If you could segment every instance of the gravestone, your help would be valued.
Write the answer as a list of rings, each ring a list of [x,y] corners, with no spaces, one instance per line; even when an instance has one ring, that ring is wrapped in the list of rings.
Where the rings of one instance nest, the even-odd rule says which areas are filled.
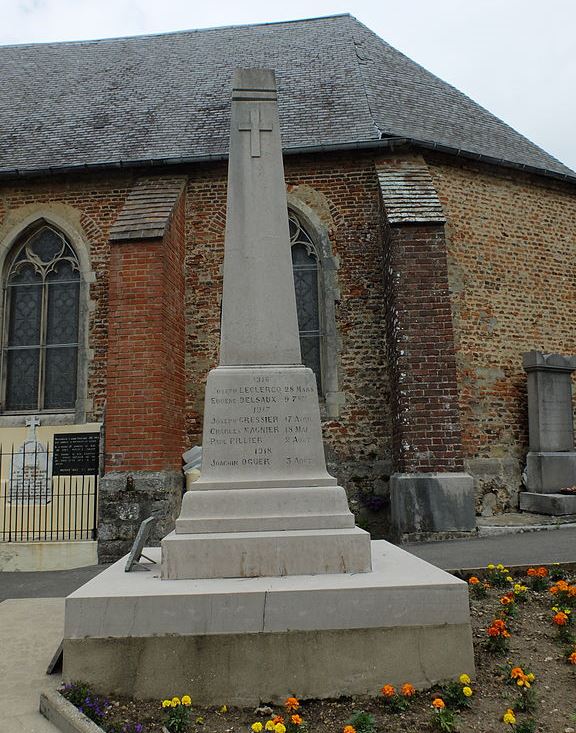
[[[545,354],[536,350],[524,354],[523,365],[527,375],[529,440],[525,477],[526,490],[520,493],[520,510],[556,515],[576,514],[576,495],[568,493],[576,484],[576,453],[574,442],[573,409],[571,375],[576,369],[576,356],[569,357],[558,354]]]
[[[37,439],[36,428],[40,425],[40,421],[35,415],[25,419],[28,429],[25,441],[12,458],[9,476],[9,499],[11,504],[46,504],[51,501],[52,495],[51,467],[48,461],[47,448]]]
[[[376,693],[384,680],[397,685],[409,680],[418,688],[474,671],[467,584],[385,541],[370,542],[369,534],[355,527],[344,490],[326,470],[314,373],[301,365],[290,252],[274,72],[266,70],[240,70],[234,74],[220,363],[207,377],[201,475],[185,494],[175,531],[162,540],[162,550],[146,547],[146,556],[162,561],[161,573],[124,573],[124,558],[66,598],[64,679],[84,679],[98,691],[161,699],[187,689],[198,704],[256,705],[262,700],[278,702],[293,692],[304,699]]]

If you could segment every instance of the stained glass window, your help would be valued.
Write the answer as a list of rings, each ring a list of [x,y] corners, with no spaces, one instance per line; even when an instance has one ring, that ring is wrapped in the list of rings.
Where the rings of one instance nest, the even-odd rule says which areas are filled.
[[[80,270],[77,257],[71,246],[60,233],[45,224],[17,247],[5,280],[5,329],[2,364],[4,375],[4,410],[11,412],[45,410],[69,410],[75,407],[77,387],[77,370],[79,335]]]
[[[289,210],[289,222],[293,269],[296,297],[301,352],[304,365],[312,369],[316,376],[319,394],[322,394],[321,363],[321,345],[322,333],[319,302],[320,297],[318,256],[313,241],[293,212]]]

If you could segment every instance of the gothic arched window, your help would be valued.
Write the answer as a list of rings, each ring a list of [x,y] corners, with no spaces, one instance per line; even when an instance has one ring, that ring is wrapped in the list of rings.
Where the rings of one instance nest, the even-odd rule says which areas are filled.
[[[4,279],[4,327],[2,365],[3,407],[4,412],[65,411],[74,409],[77,395],[77,375],[79,335],[80,267],[75,251],[63,235],[51,226],[44,224],[29,236],[17,243],[9,260]]]
[[[313,370],[316,376],[319,394],[322,395],[322,323],[320,303],[321,299],[318,254],[313,241],[293,211],[289,211],[289,223],[291,247],[301,351],[303,364]]]

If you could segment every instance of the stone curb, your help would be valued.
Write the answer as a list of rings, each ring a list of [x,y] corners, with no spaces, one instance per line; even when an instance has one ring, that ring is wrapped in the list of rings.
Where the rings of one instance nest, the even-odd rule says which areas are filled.
[[[105,733],[102,729],[82,713],[56,690],[49,690],[40,694],[39,712],[58,729],[63,733]]]

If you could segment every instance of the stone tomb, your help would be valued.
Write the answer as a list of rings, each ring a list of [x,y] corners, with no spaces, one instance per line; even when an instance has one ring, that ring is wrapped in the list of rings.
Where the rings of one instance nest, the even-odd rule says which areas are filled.
[[[555,515],[576,514],[576,495],[562,494],[563,490],[576,486],[576,452],[574,442],[572,387],[571,376],[576,369],[576,358],[555,354],[544,354],[535,350],[524,354],[523,363],[527,376],[529,432],[529,448],[525,475],[526,491],[519,493],[520,509],[527,511]]]
[[[382,681],[424,687],[474,669],[467,584],[384,541],[370,542],[369,534],[354,525],[344,489],[326,471],[316,384],[312,371],[301,365],[274,73],[266,70],[240,70],[235,75],[232,105],[221,333],[220,365],[209,373],[206,389],[201,477],[186,492],[175,530],[163,540],[161,552],[148,547],[144,554],[160,562],[145,573],[123,573],[124,558],[66,599],[64,677],[85,680],[101,692],[160,698],[187,690],[198,703],[252,705],[261,701],[279,701],[291,692],[305,698],[377,693]]]

